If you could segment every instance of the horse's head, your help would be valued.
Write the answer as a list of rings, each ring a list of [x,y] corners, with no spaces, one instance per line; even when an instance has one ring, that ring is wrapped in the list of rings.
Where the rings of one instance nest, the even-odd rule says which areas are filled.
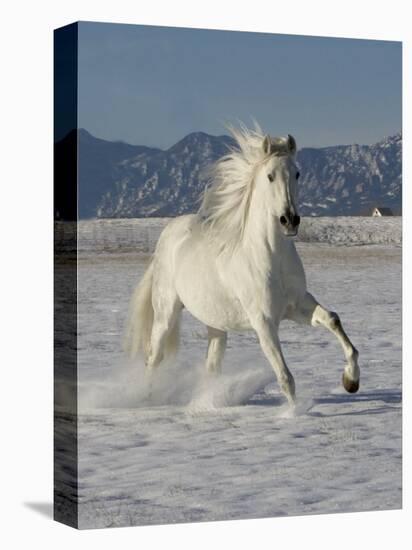
[[[299,172],[295,163],[296,143],[293,137],[289,135],[285,138],[272,138],[268,135],[263,139],[262,146],[265,156],[258,176],[259,180],[258,184],[265,197],[265,204],[269,209],[271,214],[278,220],[282,233],[286,236],[296,236],[300,220],[296,207],[297,181],[299,177]]]

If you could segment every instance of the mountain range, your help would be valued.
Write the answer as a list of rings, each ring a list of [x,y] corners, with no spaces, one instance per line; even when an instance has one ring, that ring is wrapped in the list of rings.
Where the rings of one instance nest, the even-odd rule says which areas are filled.
[[[79,129],[76,136],[69,135],[56,145],[56,151],[62,151],[74,137],[78,139],[78,218],[104,218],[159,217],[174,216],[195,211],[198,207],[200,197],[206,183],[204,169],[224,154],[233,142],[229,135],[214,136],[201,132],[191,133],[167,150],[108,141],[94,137],[84,129]],[[318,148],[301,148],[296,155],[301,176],[299,180],[299,213],[304,216],[368,215],[374,206],[390,207],[395,214],[401,214],[402,186],[402,136],[400,132],[371,145],[341,145]]]

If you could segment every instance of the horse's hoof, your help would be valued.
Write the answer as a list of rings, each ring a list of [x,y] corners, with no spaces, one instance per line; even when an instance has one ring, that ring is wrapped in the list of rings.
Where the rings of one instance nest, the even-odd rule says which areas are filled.
[[[359,389],[359,380],[355,381],[350,378],[344,373],[343,372],[342,381],[343,385],[346,391],[350,393],[356,393]]]

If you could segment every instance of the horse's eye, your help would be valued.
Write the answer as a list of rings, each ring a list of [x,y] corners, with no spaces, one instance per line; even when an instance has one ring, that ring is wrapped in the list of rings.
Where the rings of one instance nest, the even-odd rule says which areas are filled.
[[[300,172],[297,172],[296,175],[296,180],[298,180],[300,176]]]
[[[273,175],[272,174],[268,174],[268,177],[269,181],[273,182],[274,180]]]

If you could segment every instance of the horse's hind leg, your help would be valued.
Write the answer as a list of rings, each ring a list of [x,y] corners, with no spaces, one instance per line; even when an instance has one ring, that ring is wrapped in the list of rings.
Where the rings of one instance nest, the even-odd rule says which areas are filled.
[[[221,365],[223,357],[225,352],[227,340],[227,334],[226,332],[207,326],[208,334],[208,344],[207,357],[206,364],[207,372],[211,374],[220,374],[221,370]]]
[[[154,299],[154,316],[150,342],[149,352],[146,364],[149,374],[153,369],[157,367],[164,357],[165,348],[169,344],[171,344],[170,339],[173,338],[173,331],[177,331],[177,325],[182,307],[182,305],[177,296],[170,296],[168,300],[163,298],[158,300]]]
[[[360,371],[358,364],[358,352],[348,337],[344,330],[337,314],[329,311],[319,304],[316,300],[310,293],[306,293],[304,297],[290,313],[288,317],[296,321],[310,324],[313,326],[323,326],[333,333],[340,343],[343,349],[347,363],[343,375],[343,385],[346,390],[351,393],[357,392],[359,388]]]

